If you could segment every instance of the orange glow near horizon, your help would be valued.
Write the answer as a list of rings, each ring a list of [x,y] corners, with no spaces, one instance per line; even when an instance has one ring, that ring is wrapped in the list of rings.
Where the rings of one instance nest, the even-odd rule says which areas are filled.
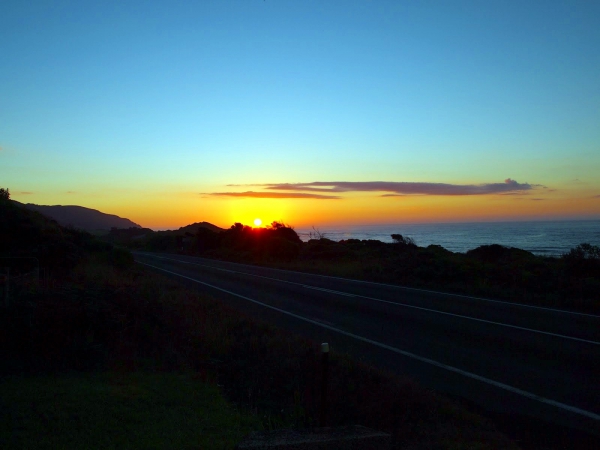
[[[445,196],[419,195],[396,197],[382,197],[377,195],[349,194],[338,200],[248,198],[220,198],[189,196],[147,196],[124,195],[117,197],[66,197],[62,201],[39,199],[32,195],[20,197],[18,193],[12,196],[16,200],[26,203],[49,204],[74,204],[127,218],[143,227],[155,229],[174,229],[194,223],[206,221],[222,228],[228,228],[236,222],[251,226],[259,226],[277,221],[296,228],[382,224],[527,220],[600,218],[600,200],[594,192],[584,190],[551,192],[541,191],[528,195]],[[254,221],[258,218],[262,219],[259,225]]]
[[[511,196],[451,197],[418,196],[401,198],[374,198],[366,196],[333,201],[313,200],[296,200],[236,199],[223,210],[204,215],[196,212],[192,215],[178,218],[178,227],[200,221],[206,221],[222,227],[227,228],[237,221],[245,225],[252,225],[259,212],[263,224],[269,224],[276,221],[298,228],[309,228],[313,226],[331,226],[406,223],[532,220],[581,218],[600,213],[600,201],[594,199],[548,198],[537,200],[533,197],[515,198]]]

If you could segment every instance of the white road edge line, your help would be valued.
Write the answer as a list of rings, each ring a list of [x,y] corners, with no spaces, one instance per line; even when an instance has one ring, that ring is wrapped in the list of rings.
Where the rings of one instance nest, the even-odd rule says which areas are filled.
[[[453,313],[397,302],[389,301],[362,295],[346,293],[339,291],[325,289],[286,280],[282,280],[270,277],[216,267],[192,262],[157,256],[156,258],[202,267],[206,267],[215,270],[238,274],[271,280],[279,282],[301,286],[307,288],[355,298],[363,298],[382,303],[403,307],[421,310],[425,311],[479,322],[531,332],[590,344],[595,345],[600,345],[600,342],[554,333],[503,323]]]
[[[272,270],[286,273],[290,273],[302,275],[309,275],[339,280],[349,282],[375,285],[388,287],[397,289],[437,294],[442,295],[476,300],[533,309],[538,309],[562,313],[589,317],[600,318],[600,315],[591,314],[553,308],[530,305],[513,302],[503,301],[452,293],[422,289],[376,282],[347,278],[302,272],[290,270],[279,269],[275,268],[263,267]],[[146,252],[138,252],[150,257],[162,258],[185,263],[198,264],[185,261],[177,260],[156,255]],[[218,261],[240,266],[254,268],[258,267],[245,264],[229,262],[230,261]],[[196,258],[203,259],[198,257],[193,257]]]
[[[276,307],[267,304],[233,292],[162,268],[138,261],[139,263],[171,274],[212,288],[240,298],[295,318],[353,338],[413,359],[456,373],[464,376],[496,387],[548,405],[590,418],[594,420],[600,421],[600,415],[528,392],[515,387],[468,372],[455,367],[432,360],[361,336],[339,329]]]

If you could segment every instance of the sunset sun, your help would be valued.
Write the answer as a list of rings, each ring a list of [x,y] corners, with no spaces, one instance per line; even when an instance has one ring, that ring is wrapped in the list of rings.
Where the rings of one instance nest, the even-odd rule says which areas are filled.
[[[260,218],[256,218],[255,220],[254,218],[254,224],[256,227],[260,227],[262,223],[262,220]]]

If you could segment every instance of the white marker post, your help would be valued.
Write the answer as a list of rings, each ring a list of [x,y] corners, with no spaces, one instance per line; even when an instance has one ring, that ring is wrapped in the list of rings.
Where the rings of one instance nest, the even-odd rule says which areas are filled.
[[[328,373],[328,367],[329,345],[328,343],[321,343],[322,363],[322,373],[321,394],[320,422],[319,424],[321,428],[326,426],[327,405],[326,400],[327,395]]]

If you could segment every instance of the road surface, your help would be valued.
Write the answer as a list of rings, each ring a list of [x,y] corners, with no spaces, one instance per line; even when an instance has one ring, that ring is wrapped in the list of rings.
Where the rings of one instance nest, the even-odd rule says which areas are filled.
[[[179,255],[134,252],[137,262],[213,294],[247,313],[320,342],[329,342],[333,351],[340,350],[389,370],[418,380],[421,384],[478,406],[485,411],[511,415],[589,432],[600,436],[600,316],[590,315],[396,286],[294,272]]]

